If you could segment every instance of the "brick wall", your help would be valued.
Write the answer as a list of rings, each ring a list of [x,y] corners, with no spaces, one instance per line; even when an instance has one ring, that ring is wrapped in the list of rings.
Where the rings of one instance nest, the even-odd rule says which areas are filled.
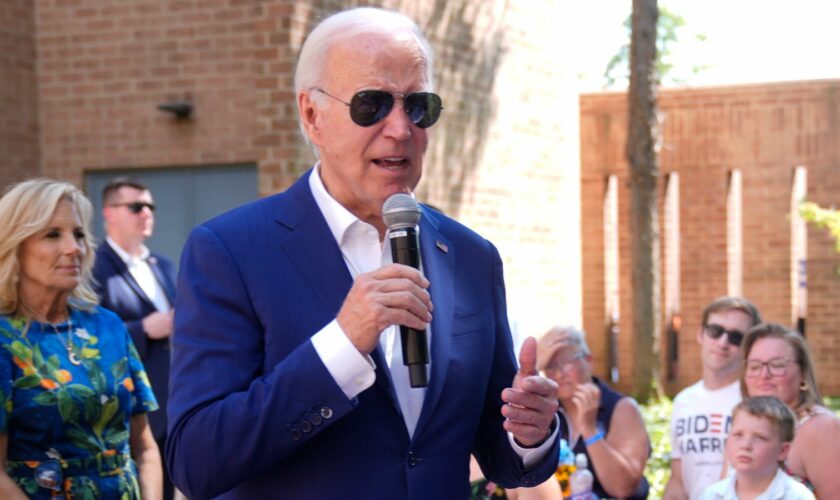
[[[251,162],[256,156],[256,90],[260,84],[255,67],[257,34],[253,31],[261,10],[265,9],[262,3],[227,0],[184,0],[174,1],[142,0],[68,0],[57,2],[38,2],[37,14],[39,93],[43,170],[46,175],[67,178],[80,184],[85,171],[105,168],[179,166]],[[194,119],[181,122],[157,109],[157,104],[182,98],[195,104]]]
[[[579,220],[576,78],[555,47],[571,45],[568,25],[574,21],[551,0],[486,1],[482,0],[382,0],[374,3],[339,0],[290,1],[278,0],[43,0],[36,3],[36,28],[41,165],[45,174],[82,183],[85,172],[106,169],[253,163],[258,167],[260,193],[266,195],[284,189],[314,162],[300,135],[293,89],[294,66],[302,41],[317,21],[343,7],[365,3],[399,9],[415,19],[436,48],[435,81],[446,106],[442,120],[433,128],[418,196],[466,223],[496,243],[505,261],[512,318],[522,333],[540,334],[554,323],[580,323]],[[179,121],[155,108],[159,103],[182,99],[192,101],[195,111],[190,121]]]
[[[445,124],[434,131],[427,173],[417,193],[495,242],[504,260],[511,320],[520,338],[529,335],[539,336],[553,324],[580,324],[579,198],[578,116],[574,70],[555,49],[569,44],[571,16],[565,15],[559,3],[549,0],[524,2],[435,2],[436,7],[421,22],[438,45],[438,86],[446,101]]]
[[[33,3],[29,0],[4,0],[0,5],[0,186],[30,176],[39,175],[38,152],[36,83],[35,64],[34,15]]]
[[[661,91],[659,103],[664,116],[660,165],[663,182],[668,172],[680,172],[681,311],[683,320],[679,338],[680,356],[676,381],[666,388],[672,393],[700,378],[701,371],[696,335],[703,306],[727,291],[726,202],[728,174],[735,167],[743,174],[743,293],[757,304],[766,320],[792,325],[790,273],[790,201],[794,167],[805,166],[808,170],[808,198],[827,207],[840,204],[840,81],[817,81],[807,82]],[[619,197],[622,203],[620,250],[622,308],[620,368],[623,375],[632,372],[630,290],[627,169],[624,154],[626,131],[626,96],[617,94],[593,94],[581,96],[581,189],[584,229],[582,233],[584,326],[594,331],[604,323],[601,206],[605,176],[615,173],[621,180]],[[832,248],[833,242],[824,232],[808,228],[808,301],[807,338],[814,352],[823,390],[830,394],[840,394],[840,376],[834,369],[840,362],[837,325],[840,321],[840,279],[833,269],[840,260]]]

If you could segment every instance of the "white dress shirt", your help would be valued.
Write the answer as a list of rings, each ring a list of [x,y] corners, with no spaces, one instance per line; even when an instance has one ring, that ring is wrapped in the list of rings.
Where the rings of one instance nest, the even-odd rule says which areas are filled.
[[[779,468],[772,481],[764,492],[757,496],[754,500],[812,500],[816,497],[808,488],[791,477]],[[708,487],[704,492],[700,500],[738,500],[738,495],[736,490],[737,472],[733,469],[725,478]]]
[[[171,309],[171,305],[162,286],[156,278],[148,262],[150,255],[149,249],[144,245],[142,245],[140,256],[132,256],[109,237],[106,237],[106,242],[117,254],[126,265],[129,272],[152,303],[159,312],[166,312]]]
[[[317,164],[310,174],[309,183],[315,201],[326,220],[330,230],[338,245],[353,278],[393,262],[390,246],[381,242],[376,228],[360,220],[334,199],[326,190],[319,176],[320,165]],[[370,356],[363,356],[350,341],[335,319],[312,337],[313,346],[329,371],[349,400],[374,384],[375,379],[375,366]],[[384,330],[380,337],[380,346],[390,370],[391,378],[409,435],[413,437],[426,392],[426,388],[412,388],[409,383],[408,368],[402,363],[402,349],[397,326],[393,325]],[[511,445],[518,455],[523,458],[523,464],[528,467],[543,457],[553,443],[553,439],[549,439],[539,448],[532,449],[519,447],[509,433]],[[427,340],[431,342],[431,328],[427,328]]]
[[[382,245],[376,228],[360,220],[328,194],[315,168],[309,180],[313,195],[340,249],[351,275],[355,279],[358,275],[376,270],[384,265],[392,263],[390,245]],[[374,364],[371,358],[362,356],[338,325],[337,320],[334,320],[312,338],[313,345],[338,384],[350,400],[374,383],[375,377]],[[413,436],[426,392],[426,388],[412,388],[408,380],[408,369],[402,362],[402,350],[397,326],[391,325],[380,334],[380,347],[390,371],[392,382],[409,435]],[[427,327],[427,339],[431,338],[430,331]]]

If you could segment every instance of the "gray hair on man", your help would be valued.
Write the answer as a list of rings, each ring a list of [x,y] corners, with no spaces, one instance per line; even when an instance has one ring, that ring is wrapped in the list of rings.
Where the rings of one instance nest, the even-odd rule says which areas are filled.
[[[537,355],[537,368],[542,369],[547,365],[559,350],[569,347],[573,347],[587,356],[591,353],[585,338],[585,331],[571,326],[554,326],[544,333],[538,342]]]
[[[427,91],[434,91],[433,66],[434,60],[432,48],[416,23],[404,14],[395,11],[371,7],[360,7],[334,14],[321,21],[308,35],[301,49],[295,73],[294,86],[296,96],[303,92],[324,85],[325,74],[328,58],[332,48],[361,34],[371,33],[392,36],[398,33],[406,33],[414,37],[422,54],[426,69]],[[317,104],[323,104],[325,97],[317,93],[312,93],[310,99]],[[310,142],[301,122],[300,126],[305,140]]]
[[[431,46],[416,23],[404,14],[395,11],[370,7],[360,7],[331,15],[318,24],[307,37],[301,49],[295,74],[294,86],[296,94],[300,92],[323,84],[324,72],[329,53],[332,47],[364,33],[380,33],[384,35],[392,35],[403,31],[412,34],[423,54],[426,65],[426,75],[429,91],[433,91],[433,52]]]

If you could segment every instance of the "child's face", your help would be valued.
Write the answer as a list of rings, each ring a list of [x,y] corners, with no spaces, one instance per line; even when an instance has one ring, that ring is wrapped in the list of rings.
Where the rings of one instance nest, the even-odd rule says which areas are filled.
[[[734,417],[732,427],[726,443],[727,458],[732,466],[740,474],[770,475],[775,473],[778,466],[778,462],[784,460],[790,444],[781,441],[777,427],[768,419],[754,416],[744,411],[739,411]]]

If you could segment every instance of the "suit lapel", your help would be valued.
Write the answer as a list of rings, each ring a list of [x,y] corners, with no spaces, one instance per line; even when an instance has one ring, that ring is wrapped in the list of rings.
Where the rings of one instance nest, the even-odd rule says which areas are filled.
[[[156,256],[152,255],[146,260],[151,269],[157,281],[163,290],[171,307],[174,305],[175,295],[174,291],[175,289],[174,284],[170,282],[168,276],[164,273]]]
[[[420,239],[421,255],[424,273],[430,283],[431,298],[435,308],[431,325],[431,370],[429,383],[417,427],[414,434],[415,438],[421,434],[424,426],[431,417],[440,398],[451,356],[451,336],[454,313],[454,253],[456,249],[451,241],[438,231],[439,221],[426,210],[421,221]]]
[[[404,417],[397,398],[390,371],[381,347],[378,343],[376,349],[370,354],[376,366],[376,385],[387,395],[398,414]]]
[[[280,240],[280,244],[310,287],[317,293],[332,316],[337,314],[352,284],[352,279],[339,249],[320,210],[310,192],[307,173],[286,192],[287,196],[279,197],[278,209],[276,219],[286,233]]]
[[[125,263],[107,242],[103,243],[106,247],[106,253],[110,259],[112,264],[115,268],[120,276],[125,282],[128,287],[143,301],[154,310],[155,306],[136,281],[129,271]]]
[[[308,178],[310,170],[286,191],[287,196],[280,197],[276,220],[288,234],[279,242],[289,257],[308,284],[319,295],[332,318],[337,315],[353,283],[353,280],[338,246],[326,222],[311,193]],[[385,392],[399,414],[401,411],[391,381],[389,370],[379,345],[371,355],[376,367],[376,385]]]

